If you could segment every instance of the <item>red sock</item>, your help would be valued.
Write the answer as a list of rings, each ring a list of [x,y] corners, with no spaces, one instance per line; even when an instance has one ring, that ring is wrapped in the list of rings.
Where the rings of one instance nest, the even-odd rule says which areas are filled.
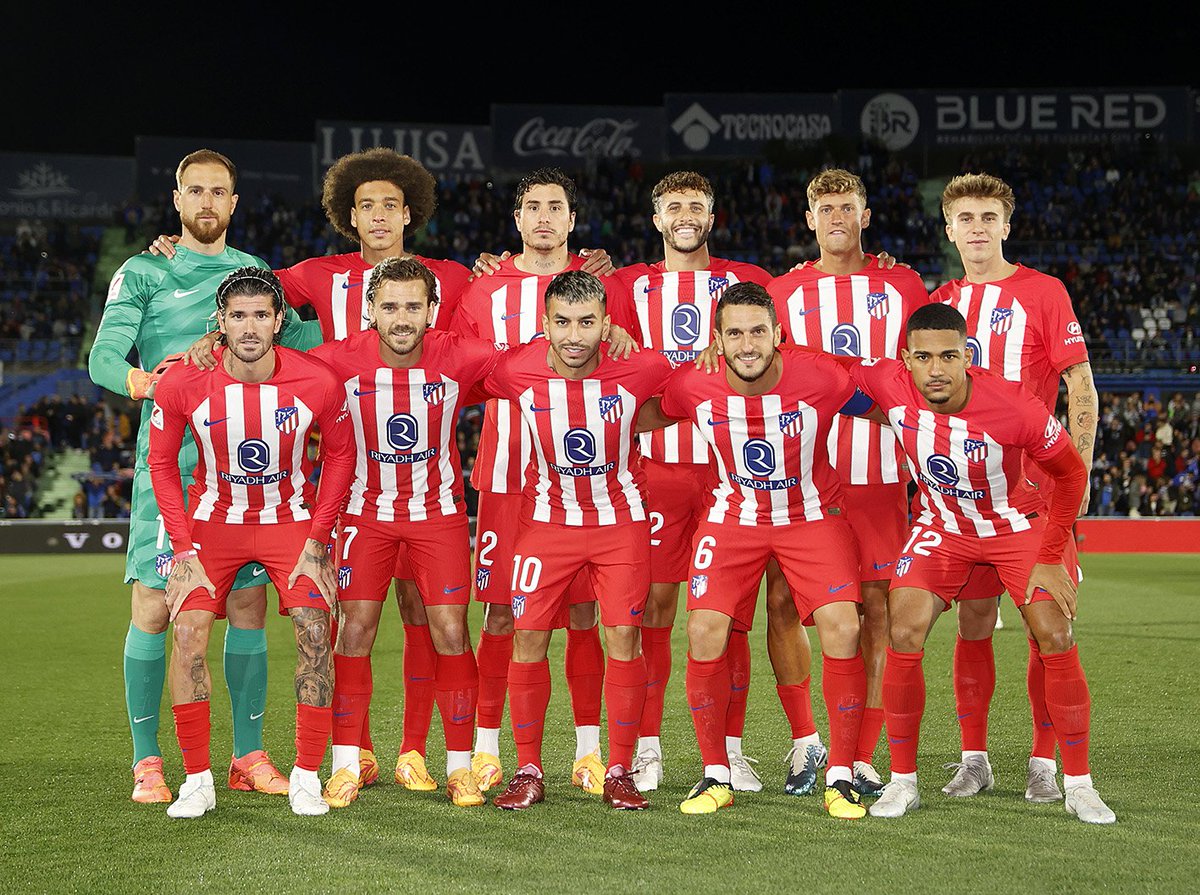
[[[608,657],[604,692],[608,721],[608,769],[618,765],[627,770],[632,767],[633,755],[639,734],[639,721],[643,711],[647,687],[647,672],[645,658],[640,656],[634,660],[624,661]]]
[[[728,642],[727,653],[731,693],[726,721],[725,736],[741,737],[744,731],[750,675],[750,653],[748,641],[748,633],[743,631],[731,631]]]
[[[370,720],[369,699],[363,713],[361,733],[359,742],[360,750],[365,750],[374,753],[374,747],[370,729]]]
[[[334,745],[357,745],[361,747],[362,727],[369,705],[373,686],[370,657],[356,657],[344,656],[335,652],[333,657],[334,665],[334,685],[332,726],[332,741]]]
[[[727,656],[723,655],[715,660],[704,662],[695,660],[689,655],[687,662],[686,689],[690,709],[703,764],[728,766],[729,761],[725,743],[726,719],[729,707],[730,693],[730,677]]]
[[[823,655],[823,671],[822,688],[830,723],[830,738],[828,754],[829,766],[851,767],[859,740],[860,730],[866,699],[866,670],[861,651],[853,657],[842,659]]]
[[[297,704],[296,713],[296,731],[295,735],[296,755],[295,765],[303,770],[316,771],[320,768],[332,730],[332,707],[319,707]]]
[[[434,695],[442,721],[447,751],[470,751],[472,747],[479,678],[474,654],[469,650],[460,655],[439,655],[436,662]]]
[[[1062,757],[1062,768],[1065,775],[1077,776],[1089,774],[1088,754],[1090,731],[1090,694],[1076,645],[1065,653],[1040,656],[1045,669],[1045,703],[1054,727]]]
[[[403,673],[404,677],[403,735],[400,750],[401,754],[414,750],[424,756],[426,752],[427,737],[432,717],[437,656],[428,625],[404,625]]]
[[[541,772],[541,751],[546,713],[551,693],[551,680],[548,660],[535,663],[525,663],[511,662],[508,674],[510,697],[510,716],[517,750],[518,768],[532,764]]]
[[[596,726],[600,725],[605,659],[599,636],[599,624],[589,629],[581,630],[567,629],[568,636],[565,654],[565,671],[570,695],[575,726]]]
[[[961,735],[961,748],[965,751],[987,751],[987,732],[990,703],[995,689],[996,676],[994,655],[991,637],[980,640],[966,640],[959,636],[956,641],[953,663],[953,683],[958,721]]]
[[[1029,639],[1029,658],[1027,668],[1027,684],[1033,724],[1033,741],[1031,755],[1053,761],[1056,757],[1056,739],[1054,725],[1046,706],[1046,675],[1042,657],[1037,642]]]
[[[189,774],[199,773],[211,769],[210,752],[210,701],[199,701],[172,706],[177,738],[182,752],[185,772]]]
[[[866,707],[863,714],[858,743],[853,760],[873,764],[874,754],[884,723],[884,711],[882,707]]]
[[[639,727],[639,736],[659,736],[661,732],[666,686],[669,680],[671,671],[671,627],[644,627],[642,629],[642,649],[647,672],[646,696]]]
[[[777,685],[778,696],[790,726],[792,739],[797,739],[814,734],[816,730],[812,709],[810,692],[811,678],[807,677],[802,683],[795,685]]]
[[[488,729],[499,729],[501,725],[506,693],[508,685],[508,674],[513,648],[513,634],[494,635],[482,630],[477,652],[477,662],[479,678],[477,713],[477,726]]]
[[[923,651],[914,653],[899,653],[888,646],[883,681],[883,696],[885,717],[891,754],[891,770],[895,773],[915,773],[918,736],[926,699],[925,681],[922,667]]]

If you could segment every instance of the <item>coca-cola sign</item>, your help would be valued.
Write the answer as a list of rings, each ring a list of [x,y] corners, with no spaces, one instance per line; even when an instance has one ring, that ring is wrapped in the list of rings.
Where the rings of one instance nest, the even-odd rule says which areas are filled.
[[[662,108],[635,107],[585,106],[493,105],[492,110],[493,133],[496,160],[499,164],[523,168],[544,163],[562,164],[596,158],[638,158],[654,160],[662,158],[664,146],[665,118]]]

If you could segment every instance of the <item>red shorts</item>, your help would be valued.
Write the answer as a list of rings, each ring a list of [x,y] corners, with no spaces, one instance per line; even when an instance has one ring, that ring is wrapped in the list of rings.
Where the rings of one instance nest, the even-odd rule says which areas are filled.
[[[300,576],[294,588],[289,589],[287,583],[305,545],[311,526],[309,521],[269,524],[233,524],[214,522],[192,521],[192,536],[202,567],[217,591],[214,599],[205,588],[193,590],[183,601],[179,611],[198,610],[213,612],[218,619],[226,616],[226,601],[238,570],[248,563],[261,564],[279,595],[279,614],[288,615],[287,609],[310,606],[327,611],[328,606],[313,581],[306,576]]]
[[[513,585],[510,595],[515,627],[522,630],[550,630],[563,625],[573,578],[584,577],[599,603],[601,623],[606,626],[641,625],[649,587],[649,522],[631,522],[608,526],[582,527],[543,523],[522,519],[516,540]]]
[[[424,605],[466,605],[469,601],[470,585],[469,536],[467,516],[460,514],[452,516],[440,516],[418,521],[381,522],[365,517],[342,515],[338,546],[338,568],[339,600],[385,601],[397,562],[397,554],[403,550],[413,567],[409,577],[415,582]]]
[[[395,565],[393,573],[393,578],[401,580],[414,580],[413,568],[409,558],[407,544],[401,543],[397,552]],[[469,534],[468,536],[468,553],[469,551]]]
[[[932,592],[948,605],[957,598],[967,582],[980,567],[987,567],[997,584],[983,596],[994,598],[1007,589],[1017,607],[1024,605],[1029,576],[1040,549],[1045,520],[1042,516],[1032,520],[1031,528],[1025,531],[982,538],[949,533],[926,526],[915,526],[897,561],[889,589],[911,587]],[[1053,599],[1048,593],[1038,590],[1033,596],[1034,602]]]
[[[844,517],[851,526],[857,544],[862,581],[885,581],[891,578],[891,570],[909,533],[907,487],[905,483],[857,485],[842,483]]]
[[[690,463],[669,463],[643,458],[647,489],[647,508],[651,522],[650,560],[651,564],[651,581],[657,583],[675,583],[685,580],[690,564],[692,543],[695,531],[712,488],[712,472],[709,466]]]
[[[990,565],[977,565],[967,578],[965,583],[955,598],[960,601],[997,599],[1006,589],[996,569]],[[1083,572],[1078,560],[1078,553],[1076,541],[1072,537],[1067,543],[1064,553],[1064,565],[1069,572],[1074,570],[1077,582],[1083,583]]]
[[[689,582],[688,610],[709,609],[731,616],[738,630],[751,630],[760,584],[770,558],[776,559],[786,579],[803,624],[812,624],[813,613],[823,605],[842,601],[861,602],[858,573],[858,558],[850,525],[837,516],[814,522],[804,522],[786,526],[749,526],[701,521],[696,532]]]

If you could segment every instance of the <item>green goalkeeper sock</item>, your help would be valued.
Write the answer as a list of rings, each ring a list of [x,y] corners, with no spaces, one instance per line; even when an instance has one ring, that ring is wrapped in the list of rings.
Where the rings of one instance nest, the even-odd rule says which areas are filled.
[[[240,629],[231,624],[227,627],[224,644],[224,672],[231,699],[233,728],[234,756],[240,758],[251,752],[263,749],[263,718],[265,707],[267,676],[267,643],[264,629]]]
[[[165,651],[166,633],[150,634],[139,629],[131,622],[124,645],[124,671],[126,703],[134,749],[134,764],[147,757],[162,755],[158,742],[159,715],[166,669]]]

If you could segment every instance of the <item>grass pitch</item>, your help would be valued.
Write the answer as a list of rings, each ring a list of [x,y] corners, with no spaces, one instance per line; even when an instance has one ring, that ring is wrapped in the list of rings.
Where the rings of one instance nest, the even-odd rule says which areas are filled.
[[[791,744],[766,657],[762,618],[752,638],[753,678],[745,739],[747,754],[758,758],[766,788],[713,817],[683,817],[676,806],[699,774],[699,759],[683,695],[683,625],[676,625],[676,661],[663,732],[667,776],[648,813],[617,813],[568,785],[573,738],[558,634],[551,650],[555,681],[546,740],[547,803],[525,813],[454,809],[441,792],[418,795],[386,781],[365,791],[353,807],[321,818],[294,818],[283,798],[226,791],[220,757],[230,748],[229,707],[220,670],[220,631],[213,634],[213,749],[219,808],[200,821],[169,821],[163,807],[130,803],[130,743],[123,703],[121,648],[128,621],[128,591],[120,582],[123,559],[112,557],[12,557],[0,559],[0,603],[6,611],[3,712],[0,891],[402,892],[837,892],[1193,891],[1200,858],[1196,824],[1200,673],[1200,556],[1086,556],[1078,635],[1093,698],[1093,772],[1100,791],[1120,817],[1116,827],[1091,828],[1067,816],[1060,805],[1031,806],[1022,799],[1030,728],[1024,681],[1026,647],[1016,610],[1005,603],[1006,628],[994,637],[999,679],[990,722],[996,791],[959,801],[939,793],[959,750],[950,678],[953,622],[943,616],[926,650],[928,702],[920,749],[923,808],[900,821],[836,822],[822,813],[820,799],[783,796],[783,758]],[[401,630],[397,612],[388,608],[375,653],[373,725],[386,780],[400,738]],[[271,616],[267,746],[286,775],[293,755],[292,648],[287,620]],[[173,789],[183,777],[168,707],[160,736]],[[444,783],[440,725],[435,716],[429,755],[431,772]],[[506,771],[512,767],[511,736],[502,735]],[[876,765],[887,768],[883,746]]]

